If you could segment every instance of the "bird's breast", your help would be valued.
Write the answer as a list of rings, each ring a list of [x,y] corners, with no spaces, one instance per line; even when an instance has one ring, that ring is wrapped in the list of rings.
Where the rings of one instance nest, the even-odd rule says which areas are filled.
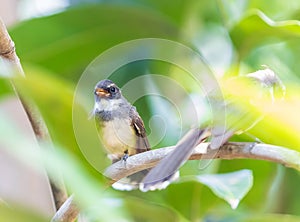
[[[103,144],[107,150],[109,154],[113,154],[117,155],[121,157],[124,155],[124,151],[128,150],[129,151],[129,155],[134,154],[134,149],[136,145],[136,136],[134,131],[131,125],[131,121],[130,118],[126,119],[115,118],[111,120],[103,122],[101,132],[101,136]]]

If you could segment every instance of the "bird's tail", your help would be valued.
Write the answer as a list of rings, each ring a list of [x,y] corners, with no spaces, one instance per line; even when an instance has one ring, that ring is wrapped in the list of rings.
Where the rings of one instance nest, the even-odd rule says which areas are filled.
[[[200,143],[207,138],[210,134],[207,129],[192,129],[180,140],[173,151],[162,160],[153,168],[150,171],[143,180],[140,185],[140,189],[143,191],[162,189],[166,187],[178,175],[178,171],[180,167],[190,156],[194,148]]]
[[[128,191],[134,190],[139,188],[140,184],[144,177],[148,174],[151,169],[146,169],[141,171],[140,171],[131,175],[121,179],[113,184],[112,185],[113,188],[117,190]]]

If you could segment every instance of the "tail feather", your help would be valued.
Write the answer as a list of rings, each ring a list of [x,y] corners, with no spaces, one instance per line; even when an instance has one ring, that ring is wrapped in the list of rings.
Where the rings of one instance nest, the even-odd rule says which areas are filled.
[[[178,175],[177,171],[184,162],[188,159],[192,152],[195,147],[201,142],[207,138],[207,129],[192,129],[180,140],[176,146],[175,150],[158,163],[145,177],[140,185],[140,189],[145,192],[149,190],[162,189],[166,187],[170,182],[170,180],[174,179],[174,176]]]
[[[112,185],[113,188],[117,190],[128,191],[134,190],[139,188],[139,186],[144,177],[148,174],[151,169],[146,169],[135,173],[116,182]]]

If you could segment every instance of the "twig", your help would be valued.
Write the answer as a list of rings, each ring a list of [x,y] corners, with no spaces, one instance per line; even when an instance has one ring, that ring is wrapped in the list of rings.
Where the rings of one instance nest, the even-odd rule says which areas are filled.
[[[64,203],[56,213],[52,219],[51,222],[69,222],[74,221],[77,217],[79,213],[79,210],[75,202],[74,201],[74,195],[71,195]]]
[[[282,147],[266,144],[260,144],[249,142],[233,142],[224,144],[219,150],[218,154],[213,158],[218,159],[252,159],[272,161],[300,171],[300,154],[299,152]],[[167,147],[149,151],[129,157],[126,161],[126,166],[123,161],[121,161],[115,163],[107,168],[104,174],[109,178],[112,178],[111,183],[139,171],[149,168],[154,167],[157,163],[174,150],[175,146]],[[51,222],[66,221],[71,221],[75,218],[74,215],[78,214],[78,209],[74,202],[73,196],[71,196],[56,213]],[[210,154],[215,152],[206,148],[208,148],[209,143],[202,143],[201,145],[195,148],[189,160],[209,159],[213,156]],[[207,151],[207,153],[202,153]]]
[[[216,151],[208,149],[209,143],[203,143],[199,146],[195,148],[192,154],[189,159],[191,160],[210,159],[213,157],[215,159],[250,159],[265,160],[274,162],[282,164],[287,167],[293,168],[300,171],[300,153],[294,150],[282,147],[266,144],[262,144],[247,142],[231,142],[223,145],[218,151],[217,155],[213,156],[211,155]],[[104,175],[109,178],[111,183],[112,183],[139,171],[153,167],[162,159],[169,153],[172,152],[175,146],[170,146],[172,147],[167,147],[149,151],[132,156],[127,159],[125,164],[121,161],[117,162],[105,169]],[[208,153],[204,153],[206,149]]]
[[[25,99],[19,94],[17,89],[15,89],[18,96],[28,117],[36,137],[39,143],[52,143],[46,126],[40,114],[37,109],[32,103]],[[15,45],[10,37],[4,24],[0,18],[0,56],[14,65],[15,70],[19,75],[25,76],[24,72],[19,59],[16,53],[15,49]],[[49,178],[50,184],[52,191],[53,196],[55,203],[56,211],[62,205],[67,198],[66,191],[62,179],[55,179]],[[15,88],[14,84],[12,83],[13,87]]]

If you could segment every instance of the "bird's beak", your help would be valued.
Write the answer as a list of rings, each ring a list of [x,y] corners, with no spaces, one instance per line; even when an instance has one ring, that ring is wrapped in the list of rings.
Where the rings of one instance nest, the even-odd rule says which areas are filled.
[[[108,91],[102,88],[96,88],[95,92],[95,96],[96,95],[100,97],[108,97],[110,94]]]

